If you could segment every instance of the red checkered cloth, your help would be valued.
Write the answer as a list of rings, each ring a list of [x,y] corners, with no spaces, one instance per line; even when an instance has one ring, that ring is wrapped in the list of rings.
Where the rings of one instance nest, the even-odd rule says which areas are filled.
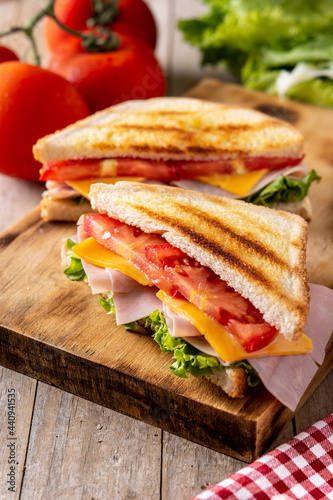
[[[331,414],[294,438],[270,452],[226,479],[196,496],[191,500],[206,500],[235,499],[246,500],[250,499],[265,500],[280,500],[299,499],[306,500],[333,499],[333,414]]]

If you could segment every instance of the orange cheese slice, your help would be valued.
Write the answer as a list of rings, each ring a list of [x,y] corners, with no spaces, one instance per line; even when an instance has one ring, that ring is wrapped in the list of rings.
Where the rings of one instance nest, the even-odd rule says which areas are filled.
[[[217,186],[238,196],[243,197],[247,195],[250,190],[267,173],[266,169],[240,174],[232,174],[208,176],[201,176],[196,178],[196,179],[211,185]]]
[[[312,341],[304,333],[298,341],[289,341],[285,339],[283,335],[277,335],[270,345],[258,351],[249,354],[228,331],[225,327],[207,316],[194,305],[184,299],[178,298],[172,298],[162,291],[158,291],[157,297],[170,307],[173,311],[187,319],[195,326],[213,348],[222,360],[230,362],[234,362],[246,359],[269,356],[299,354],[311,352],[312,348]]]
[[[103,268],[107,267],[119,270],[128,276],[132,278],[141,284],[147,286],[153,286],[152,282],[128,260],[112,251],[100,244],[92,237],[90,237],[78,244],[73,246],[72,251],[78,256],[87,262]]]
[[[141,182],[146,179],[143,177],[98,177],[100,178],[86,179],[84,180],[66,181],[66,184],[72,188],[80,194],[86,198],[89,199],[90,188],[92,184],[97,183],[114,184],[119,181],[124,181]]]

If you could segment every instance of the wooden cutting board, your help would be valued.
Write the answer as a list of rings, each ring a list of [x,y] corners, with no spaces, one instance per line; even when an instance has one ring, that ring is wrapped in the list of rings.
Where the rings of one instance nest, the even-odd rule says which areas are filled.
[[[172,376],[168,367],[171,362],[171,355],[162,353],[156,343],[148,336],[139,336],[116,326],[113,317],[106,314],[85,284],[71,282],[64,276],[60,261],[61,240],[75,233],[75,223],[47,223],[41,220],[37,208],[0,236],[0,243],[2,292],[0,298],[0,364],[61,388],[74,394],[146,422],[213,449],[250,462],[261,454],[292,417],[293,413],[282,405],[261,386],[251,390],[243,399],[231,400],[207,380],[193,379],[185,380]],[[309,230],[308,262],[310,281],[333,287],[333,244],[332,240],[333,216],[333,142],[330,137],[333,111],[288,102],[284,103],[265,95],[247,91],[240,87],[206,79],[188,93],[193,96],[254,107],[290,120],[305,134],[308,162],[324,179],[310,191],[314,209],[314,218]],[[325,360],[298,407],[300,408],[331,369],[333,362],[333,350],[329,349]]]

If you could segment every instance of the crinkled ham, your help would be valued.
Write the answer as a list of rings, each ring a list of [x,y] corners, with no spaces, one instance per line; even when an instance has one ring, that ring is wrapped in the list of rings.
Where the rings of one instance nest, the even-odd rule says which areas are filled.
[[[310,310],[304,332],[308,336],[313,340],[313,352],[308,354],[269,357],[250,360],[251,364],[259,374],[260,378],[267,389],[280,401],[291,410],[295,411],[298,404],[306,389],[315,375],[319,365],[323,362],[325,355],[325,348],[331,336],[333,329],[333,290],[320,285],[310,284]]]
[[[167,324],[168,330],[171,336],[176,337],[183,337],[187,339],[189,337],[202,337],[201,333],[197,329],[192,323],[185,318],[181,316],[176,313],[165,304],[163,302],[163,313]]]
[[[77,196],[79,196],[79,193],[69,186],[64,182],[52,181],[47,181],[46,184],[46,189],[42,194],[42,196],[47,196],[52,199],[62,199],[69,198]]]

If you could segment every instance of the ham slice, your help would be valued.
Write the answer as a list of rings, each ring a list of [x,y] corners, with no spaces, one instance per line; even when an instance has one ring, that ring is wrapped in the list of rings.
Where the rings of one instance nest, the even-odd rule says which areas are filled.
[[[319,365],[323,362],[325,355],[325,348],[331,336],[333,328],[333,290],[327,288],[320,285],[310,284],[310,310],[304,333],[310,337],[313,341],[313,352],[308,354],[285,356],[280,356],[252,359],[251,364],[258,373],[265,387],[280,401],[291,410],[295,411],[298,404],[306,389],[315,375]]]
[[[318,367],[310,354],[299,354],[301,355],[283,356],[275,356],[263,358],[252,359],[251,364],[258,373],[261,380],[270,393],[278,399],[282,403],[292,411],[295,411],[299,402],[317,371]]]
[[[99,267],[89,263],[81,259],[91,290],[93,294],[105,293],[111,291],[113,292],[113,299],[116,311],[116,320],[117,324],[123,324],[132,322],[142,318],[150,314],[157,309],[161,309],[161,301],[156,297],[157,289],[156,287],[143,286],[134,280],[116,269]],[[83,225],[83,216],[81,216],[77,223],[77,237],[79,243],[89,236],[84,230]]]
[[[64,199],[79,196],[78,192],[73,189],[64,182],[54,181],[47,181],[46,184],[46,189],[42,194],[42,196],[47,196],[52,199]]]
[[[262,178],[248,191],[247,196],[251,195],[256,192],[260,190],[271,183],[279,179],[281,176],[297,178],[301,178],[307,175],[308,171],[308,166],[303,162],[298,165],[293,167],[289,167],[273,171],[268,171],[263,178]]]
[[[163,303],[156,296],[158,289],[154,287],[145,286],[140,284],[130,277],[115,269],[107,268],[106,271],[110,277],[111,285],[116,312],[116,316],[117,324],[122,324],[138,320],[150,314],[157,309],[161,309]]]
[[[333,290],[327,288],[320,285],[310,284],[310,309],[304,333],[313,340],[313,351],[309,354],[281,356],[273,356],[251,359],[250,363],[257,372],[260,378],[267,389],[272,394],[287,407],[294,412],[303,395],[318,369],[318,364],[322,364],[325,356],[325,348],[330,338],[333,328]],[[200,335],[185,336],[181,331],[183,327],[186,332],[196,328],[184,324],[189,321],[184,318],[182,323],[174,321],[169,325],[168,316],[165,317],[171,335],[183,337],[193,346],[204,353],[217,357],[224,366],[230,365],[219,358],[216,352],[208,342]]]
[[[201,333],[197,329],[193,324],[184,317],[180,316],[171,309],[165,304],[163,302],[163,314],[165,318],[170,335],[174,337],[182,337],[188,339],[188,337],[202,337]],[[213,355],[216,355],[215,350]],[[204,340],[208,345],[208,343]]]
[[[325,356],[325,349],[333,329],[333,290],[323,286],[315,284],[310,284],[310,308],[308,318],[305,329],[305,334],[313,340],[313,350],[311,354],[312,358],[320,365],[323,363]]]

